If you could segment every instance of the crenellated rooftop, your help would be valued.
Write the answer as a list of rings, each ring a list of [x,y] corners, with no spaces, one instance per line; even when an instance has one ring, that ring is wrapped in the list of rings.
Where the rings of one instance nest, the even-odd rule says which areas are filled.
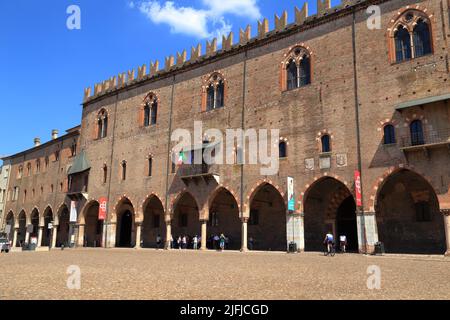
[[[186,68],[237,50],[259,44],[283,34],[300,29],[312,27],[322,22],[326,22],[334,17],[350,13],[354,8],[367,6],[370,3],[384,2],[389,0],[342,0],[341,4],[332,8],[331,5],[331,0],[317,0],[317,13],[313,15],[308,15],[308,4],[306,1],[302,8],[295,7],[294,23],[288,24],[288,12],[284,11],[280,16],[276,14],[274,16],[274,29],[270,30],[269,24],[269,20],[265,18],[258,22],[258,28],[256,36],[252,38],[252,28],[248,24],[244,31],[241,27],[239,34],[239,43],[234,43],[234,33],[230,32],[227,36],[222,35],[222,48],[218,51],[217,38],[207,41],[205,53],[202,55],[202,47],[200,43],[195,47],[191,47],[189,60],[187,57],[187,49],[180,52],[176,52],[176,56],[172,55],[165,58],[163,69],[160,69],[160,64],[158,60],[150,62],[148,70],[146,64],[119,74],[94,85],[93,95],[91,86],[84,89],[84,95],[83,104],[86,104],[106,95],[121,89],[127,88],[142,82],[166,76],[172,72]]]

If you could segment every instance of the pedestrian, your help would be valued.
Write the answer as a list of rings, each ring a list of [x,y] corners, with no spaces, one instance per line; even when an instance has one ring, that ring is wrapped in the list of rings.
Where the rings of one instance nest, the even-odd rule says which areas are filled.
[[[346,251],[347,242],[347,238],[346,235],[340,235],[340,249],[342,253],[345,253]]]
[[[223,233],[220,236],[219,240],[221,252],[222,251],[225,249],[225,237]]]
[[[193,238],[193,249],[196,250],[198,249],[198,238],[196,234]]]
[[[251,236],[248,241],[248,248],[249,250],[253,250],[254,242],[254,240]]]
[[[177,240],[177,245],[179,250],[183,249],[182,248],[182,239],[180,235]]]
[[[159,250],[161,246],[162,239],[159,233],[156,238],[157,249]]]
[[[213,237],[214,249],[217,250],[218,250],[220,238],[218,235],[216,235]]]
[[[172,234],[170,237],[170,245],[169,243],[170,249],[174,249],[174,240]]]
[[[187,248],[187,237],[184,235],[182,238],[182,247],[185,251]]]

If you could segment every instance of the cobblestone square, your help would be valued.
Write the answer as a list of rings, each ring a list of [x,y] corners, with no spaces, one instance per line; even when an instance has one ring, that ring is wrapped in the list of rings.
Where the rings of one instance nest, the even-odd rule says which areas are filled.
[[[288,299],[450,299],[450,259],[437,256],[388,256],[378,257],[350,254],[325,257],[319,253],[306,253],[291,255],[273,252],[209,252],[117,249],[69,249],[46,252],[29,252],[0,254],[2,269],[0,298],[16,300],[29,299],[74,299],[93,300],[100,299],[203,300],[218,299],[223,300]],[[79,266],[81,273],[81,290],[71,290],[67,288],[68,266]],[[381,290],[368,290],[367,283],[369,266],[379,266],[381,273]]]

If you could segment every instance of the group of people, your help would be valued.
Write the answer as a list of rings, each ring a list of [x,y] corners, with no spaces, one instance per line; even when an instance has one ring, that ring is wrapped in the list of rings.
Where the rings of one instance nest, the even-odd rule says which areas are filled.
[[[331,249],[335,246],[335,242],[333,233],[332,232],[328,232],[325,237],[324,242],[325,247],[326,245],[327,251],[327,252],[331,252]],[[346,252],[347,243],[347,239],[346,235],[342,234],[339,237],[339,247],[341,252],[344,253]]]
[[[175,240],[171,235],[171,240],[170,244],[172,249],[176,249],[183,250],[190,249],[197,250],[201,248],[202,239],[201,236],[196,235],[192,236],[186,235],[179,235]],[[222,251],[226,249],[229,245],[230,239],[223,234],[217,235],[212,235],[206,240],[208,248]],[[161,248],[163,241],[159,234],[156,239],[157,247],[158,249]]]

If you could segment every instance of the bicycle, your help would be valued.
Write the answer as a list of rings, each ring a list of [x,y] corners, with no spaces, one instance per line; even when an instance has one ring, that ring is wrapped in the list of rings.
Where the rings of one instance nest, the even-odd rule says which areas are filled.
[[[328,246],[329,245],[325,244],[324,252],[324,256],[329,256],[334,257],[336,253],[336,250],[334,242],[333,242],[330,247],[330,251],[328,251]]]

